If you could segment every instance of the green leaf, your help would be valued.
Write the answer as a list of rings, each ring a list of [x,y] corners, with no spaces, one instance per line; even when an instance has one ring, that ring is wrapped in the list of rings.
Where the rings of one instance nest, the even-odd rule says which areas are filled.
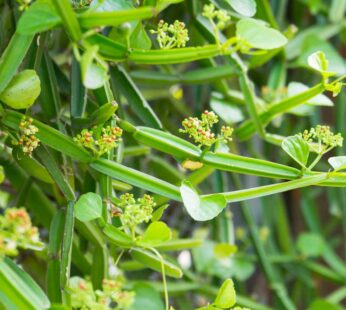
[[[260,49],[268,50],[283,47],[287,42],[287,38],[278,31],[274,29],[268,27],[264,21],[258,20],[247,18],[249,19],[241,19],[236,25],[236,34],[239,38],[243,40],[252,47]]]
[[[217,296],[214,302],[214,305],[223,309],[227,309],[233,306],[236,302],[236,294],[233,281],[231,279],[227,279],[222,285],[218,292]]]
[[[17,30],[20,34],[25,35],[30,35],[46,31],[53,28],[61,23],[61,18],[55,10],[50,1],[46,0],[39,0],[34,3],[30,6],[28,10],[26,10],[19,20]]]
[[[255,0],[227,0],[227,1],[235,11],[243,16],[248,17],[252,17],[256,12],[256,4]]]
[[[302,233],[301,235],[300,233],[297,243],[297,247],[300,252],[304,255],[310,257],[317,257],[322,255],[326,249],[326,246],[323,239],[322,239],[320,235],[312,233]]]
[[[281,146],[284,151],[294,160],[300,165],[305,168],[308,160],[310,150],[309,145],[301,136],[297,135],[294,136],[291,136],[284,139],[282,142]]]
[[[223,195],[219,194],[210,195],[205,197],[200,197],[189,181],[183,181],[183,182],[180,188],[181,196],[183,200],[185,208],[189,214],[194,220],[199,221],[205,221],[210,220],[214,218],[226,207],[227,203]]]
[[[122,67],[117,66],[111,69],[112,80],[121,94],[126,98],[128,103],[132,108],[134,112],[144,123],[144,124],[157,129],[161,129],[162,125],[159,119],[151,107],[142,94],[133,82],[131,78],[127,73]]]
[[[102,198],[97,194],[90,192],[85,194],[81,195],[75,204],[75,217],[79,220],[83,222],[85,222],[93,220],[101,217],[102,215]]]
[[[0,184],[4,182],[3,181],[5,180],[5,175],[3,166],[0,166]]]
[[[329,164],[333,167],[335,171],[344,170],[346,169],[346,156],[337,156],[335,157],[330,157],[328,160]]]
[[[133,289],[135,293],[135,297],[134,301],[127,310],[141,310],[145,309],[156,310],[164,310],[164,305],[161,299],[160,295],[153,287],[148,284],[142,283],[137,283],[133,288]]]
[[[92,89],[96,89],[102,87],[108,79],[107,69],[103,67],[95,62],[95,57],[97,56],[98,46],[92,46],[85,51],[80,61],[82,76],[83,85],[87,88]]]
[[[163,212],[170,206],[167,204],[165,204],[163,205],[158,208],[152,213],[152,217],[151,220],[152,222],[159,221],[163,214]]]
[[[154,222],[150,224],[146,230],[140,243],[148,244],[150,246],[155,246],[156,244],[163,243],[170,240],[172,237],[172,233],[169,227],[163,222],[158,221],[160,222]]]
[[[9,300],[11,302],[16,305],[17,309],[45,309],[49,307],[50,303],[47,297],[42,290],[36,283],[24,270],[20,268],[12,261],[8,258],[4,257],[6,258],[0,259],[0,293],[5,295]]]
[[[110,224],[106,224],[106,225],[103,231],[110,241],[117,245],[118,246],[124,248],[130,248],[132,247],[134,243],[131,237],[116,227]]]
[[[151,40],[146,32],[144,27],[142,23],[140,22],[139,22],[131,34],[130,39],[130,47],[133,48],[140,48],[148,50],[151,48],[152,44]]]
[[[12,154],[13,158],[17,161],[18,165],[22,168],[30,175],[46,183],[53,184],[54,184],[54,181],[50,175],[45,167],[33,157],[26,156],[20,149],[19,147],[14,147],[12,150]]]
[[[219,243],[214,246],[214,251],[215,257],[219,258],[220,259],[229,258],[233,253],[234,255],[237,251],[237,246],[232,244],[224,243]]]
[[[156,271],[161,272],[162,268],[161,264],[161,260],[155,255],[149,251],[137,248],[133,248],[131,252],[131,256],[137,261],[150,268]],[[165,268],[165,274],[168,276],[176,278],[180,278],[184,275],[183,274],[180,268],[174,264],[165,260],[163,260],[164,270]]]
[[[10,41],[5,50],[1,56],[0,61],[0,93],[2,92],[11,80],[16,73],[18,68],[22,62],[31,44],[33,39],[33,35],[24,36],[16,32],[12,37]]]
[[[32,105],[35,101],[39,95],[41,90],[40,84],[40,80],[38,76],[34,70],[24,70],[15,76],[4,90],[0,95],[0,99],[9,106],[14,109],[26,109]]]
[[[343,310],[344,308],[336,304],[332,303],[327,300],[321,299],[317,299],[313,301],[313,302],[309,307],[308,309],[311,310]]]
[[[329,64],[328,60],[326,58],[325,53],[321,51],[317,51],[309,56],[308,58],[308,62],[309,66],[316,70],[320,72],[326,77],[334,75],[334,73],[332,72],[328,72]]]

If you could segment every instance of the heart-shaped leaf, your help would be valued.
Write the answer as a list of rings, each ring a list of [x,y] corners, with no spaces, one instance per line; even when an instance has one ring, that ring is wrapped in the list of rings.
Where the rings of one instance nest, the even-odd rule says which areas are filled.
[[[236,293],[234,287],[233,281],[231,279],[227,279],[222,285],[218,292],[217,296],[214,302],[214,305],[223,309],[227,309],[233,306],[236,302]]]
[[[297,135],[293,136],[290,136],[284,139],[282,142],[281,146],[284,151],[293,159],[300,165],[303,167],[306,167],[309,155],[309,145],[301,136]]]
[[[80,197],[75,204],[75,217],[79,220],[83,222],[85,222],[93,220],[101,217],[102,215],[102,200],[100,196],[94,193],[90,192],[82,195]]]
[[[186,209],[189,214],[194,220],[199,221],[205,221],[210,220],[214,218],[225,208],[227,204],[226,200],[223,195],[219,194],[210,195],[206,196],[199,196],[198,194],[189,181],[184,181],[180,188],[180,192]]]
[[[0,95],[0,100],[9,106],[14,109],[26,109],[30,107],[35,101],[40,94],[41,90],[40,84],[40,80],[38,76],[34,70],[24,70],[18,74],[13,78],[9,84]]]
[[[141,239],[141,243],[148,244],[152,246],[156,244],[162,243],[171,239],[172,237],[172,233],[169,227],[163,222],[157,221],[159,222],[154,222],[150,224],[145,232],[142,241]]]
[[[335,157],[330,157],[328,160],[329,164],[334,168],[334,170],[338,171],[339,170],[345,170],[346,168],[346,156],[337,156]]]
[[[283,47],[287,42],[286,37],[276,30],[268,27],[266,23],[260,20],[248,18],[246,19],[241,19],[236,25],[236,33],[237,37],[243,40],[252,47],[254,48],[268,50]]]

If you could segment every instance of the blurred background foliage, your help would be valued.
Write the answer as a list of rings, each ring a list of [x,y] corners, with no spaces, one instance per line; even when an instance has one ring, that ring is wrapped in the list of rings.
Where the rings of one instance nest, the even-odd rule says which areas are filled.
[[[254,299],[253,309],[284,309],[290,307],[281,303],[288,296],[297,309],[342,309],[346,304],[346,190],[341,188],[310,187],[246,202],[233,204],[212,221],[203,223],[193,221],[179,203],[171,202],[162,219],[182,237],[198,237],[204,240],[203,245],[191,251],[185,250],[177,255],[177,259],[186,269],[184,281],[169,283],[169,292],[176,309],[190,309],[212,299],[223,280],[230,278],[234,280],[240,303],[244,297]],[[248,8],[247,14],[266,21],[274,28],[280,29],[290,40],[284,49],[268,54],[242,57],[249,63],[249,75],[255,86],[256,94],[263,105],[274,102],[320,83],[320,77],[308,67],[307,56],[320,50],[326,54],[331,68],[338,76],[346,74],[345,50],[346,36],[346,0],[275,0],[239,1],[215,0],[213,4],[228,11],[232,20],[237,20],[240,14],[229,4],[238,2]],[[162,123],[162,127],[180,137],[181,121],[186,117],[200,115],[205,109],[215,111],[225,123],[235,127],[247,117],[242,94],[226,56],[175,65],[148,66],[127,62],[110,66],[111,86],[119,106],[118,115],[136,125],[144,124],[137,107],[148,103]],[[71,77],[78,75],[69,39],[62,27],[37,36],[38,45],[32,43],[20,69],[36,68],[41,80],[41,94],[31,113],[53,127],[64,127],[67,133],[74,135],[79,131],[78,123],[70,124]],[[124,164],[177,185],[189,174],[200,180],[199,189],[204,193],[228,191],[267,184],[268,180],[252,176],[239,176],[205,167],[192,173],[185,170],[169,156],[138,144],[128,133],[123,136]],[[40,227],[41,239],[47,242],[49,225],[56,207],[66,202],[55,185],[44,183],[33,178],[3,149],[0,155],[0,163],[4,165],[7,179],[1,186],[0,207],[26,205],[32,216],[33,223]],[[133,29],[130,46],[149,49],[158,45],[149,30],[155,29],[160,18],[172,24],[177,19],[185,22],[190,38],[188,46],[203,45],[214,41],[211,28],[201,15],[202,7],[208,1],[188,0],[170,7],[155,18],[103,30],[110,38],[125,43],[126,26]],[[328,94],[319,99],[324,105],[301,105],[283,116],[277,117],[268,127],[268,133],[284,136],[292,135],[319,124],[328,124],[346,138],[345,94],[343,90],[335,100]],[[274,144],[254,136],[245,141],[238,141],[236,135],[231,148],[235,153],[295,166],[292,160]],[[0,51],[3,52],[15,30],[20,13],[16,1],[0,0]],[[45,252],[21,251],[18,261],[41,287],[45,287]],[[158,276],[148,271],[126,272],[129,282],[150,281],[158,291],[153,291],[143,286],[140,290],[149,299],[162,290]],[[75,185],[79,192],[96,191],[96,184],[92,176],[82,164],[73,172]],[[105,100],[104,91],[88,89],[85,115],[91,115]],[[193,70],[215,67],[225,71],[223,78],[202,75]],[[72,275],[89,274],[90,254],[80,266],[72,264]],[[114,188],[120,193],[131,189],[130,185],[114,182]],[[223,31],[224,37],[233,37],[235,30],[232,23]],[[81,236],[79,255],[83,257],[87,241]],[[132,1],[112,1],[122,7],[132,6]],[[74,6],[83,11],[88,4],[74,1]],[[82,97],[86,89],[80,88],[73,95]],[[131,264],[119,264],[123,270],[131,269]],[[143,194],[139,188],[132,188],[136,196]],[[320,169],[329,170],[328,165],[321,163]],[[339,148],[335,154],[343,154],[346,150]]]

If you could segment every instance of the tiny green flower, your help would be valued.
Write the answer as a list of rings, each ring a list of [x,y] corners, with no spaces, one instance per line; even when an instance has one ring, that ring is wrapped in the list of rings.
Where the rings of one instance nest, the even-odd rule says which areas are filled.
[[[118,127],[107,126],[101,130],[101,134],[95,134],[94,132],[87,129],[82,130],[82,132],[74,138],[74,141],[78,143],[79,145],[92,150],[94,154],[98,157],[104,154],[117,147],[119,142],[121,141],[122,129]]]
[[[124,277],[120,275],[113,279],[104,279],[102,283],[102,290],[98,290],[94,291],[93,286],[90,280],[77,277],[72,277],[70,280],[70,285],[68,289],[71,296],[72,306],[73,309],[91,309],[102,310],[111,309],[124,310],[129,308],[134,301],[135,293],[131,291],[127,291],[123,290],[124,282]],[[116,303],[116,308],[112,307]]]
[[[129,227],[133,233],[136,226],[144,222],[149,222],[152,216],[152,212],[156,204],[153,198],[149,195],[145,195],[141,198],[135,199],[133,194],[127,193],[120,197],[120,201],[117,206],[123,210],[123,212],[120,216],[122,222],[125,227]]]
[[[43,244],[40,240],[38,228],[32,225],[31,220],[27,211],[23,208],[10,208],[6,209],[4,215],[0,217],[0,257],[5,255],[10,256],[16,256],[20,252],[17,250],[21,248],[24,249],[30,248],[35,249],[42,249]]]
[[[38,132],[38,128],[31,123],[33,123],[33,119],[32,118],[28,118],[28,119],[24,116],[19,124],[19,129],[20,137],[16,143],[17,144],[21,146],[23,153],[29,156],[30,157],[32,156],[32,152],[39,146],[40,140],[34,135]]]
[[[151,30],[151,34],[152,33],[157,35],[157,41],[161,49],[168,49],[185,47],[189,39],[188,31],[185,27],[185,23],[177,20],[172,24],[167,23],[162,20],[160,20],[158,24],[157,30]]]
[[[199,147],[203,146],[210,147],[219,140],[225,142],[232,141],[231,137],[234,130],[228,126],[222,126],[220,136],[216,137],[212,130],[212,126],[219,121],[218,117],[214,112],[205,110],[202,114],[200,119],[194,117],[190,117],[183,120],[182,124],[184,128],[179,130],[180,132],[188,134],[190,138],[194,139],[194,141]]]
[[[210,20],[210,22],[214,25],[220,30],[224,29],[229,21],[230,21],[230,17],[226,11],[224,10],[217,10],[213,4],[208,4],[210,5],[204,5],[202,15]],[[213,21],[215,20],[216,22]]]
[[[314,128],[311,128],[309,131],[307,130],[300,134],[304,140],[308,142],[312,150],[319,154],[325,153],[333,148],[337,147],[341,147],[343,144],[343,138],[340,133],[335,134],[331,131],[329,126],[323,125],[318,125]]]
[[[24,11],[28,9],[30,4],[33,1],[29,0],[17,0],[18,6],[18,10],[20,11]]]

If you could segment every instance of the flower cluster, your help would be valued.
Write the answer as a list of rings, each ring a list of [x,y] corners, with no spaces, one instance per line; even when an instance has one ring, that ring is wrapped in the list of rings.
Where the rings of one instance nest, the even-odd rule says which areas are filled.
[[[327,152],[333,148],[343,145],[343,138],[340,133],[335,134],[331,131],[329,126],[323,125],[318,125],[314,128],[311,128],[310,131],[306,130],[300,135],[303,139],[309,143],[311,148],[317,153],[321,154]]]
[[[225,10],[217,10],[213,4],[208,4],[210,5],[204,5],[202,15],[207,18],[220,30],[224,29],[229,21],[230,21],[230,17]],[[216,23],[213,21],[216,20]]]
[[[151,219],[153,210],[156,205],[153,198],[149,195],[145,195],[141,198],[135,199],[133,194],[127,193],[120,197],[120,202],[116,205],[123,210],[123,213],[120,215],[123,225],[129,227],[133,231],[136,226],[141,223],[147,222]]]
[[[118,127],[107,126],[106,128],[102,128],[101,134],[94,134],[94,132],[87,129],[82,130],[82,132],[73,139],[80,145],[93,151],[96,156],[100,156],[105,153],[118,146],[118,143],[121,141],[122,129]]]
[[[168,49],[184,47],[189,40],[188,30],[185,27],[185,23],[181,22],[182,21],[177,20],[172,24],[167,23],[162,20],[160,20],[158,24],[157,30],[151,30],[151,34],[152,33],[157,35],[157,40],[161,49]]]
[[[127,309],[130,307],[134,300],[135,293],[131,291],[123,291],[124,277],[119,276],[115,279],[103,279],[102,290],[98,290],[94,291],[91,281],[78,277],[72,277],[70,280],[70,284],[69,291],[71,295],[72,307],[75,309],[93,309],[98,310],[113,309],[120,310]],[[113,304],[117,304],[114,309]]]
[[[28,9],[29,6],[32,1],[30,0],[17,0],[18,5],[18,9],[19,11],[23,11],[27,9]]]
[[[231,135],[232,137],[233,129],[228,126],[222,126],[220,136],[221,137],[217,138],[211,129],[214,124],[218,123],[218,117],[215,113],[211,111],[212,112],[205,110],[201,116],[201,120],[195,117],[190,117],[183,120],[182,124],[185,129],[180,129],[180,132],[188,134],[190,138],[193,138],[195,142],[200,146],[205,146],[209,147],[213,145],[216,141],[220,140],[226,142],[232,140]]]
[[[13,256],[18,255],[18,248],[29,249],[42,249],[43,244],[40,240],[39,235],[38,228],[32,225],[31,220],[27,212],[24,208],[9,208],[11,209],[6,209],[4,215],[0,216],[0,257],[4,255]]]
[[[33,123],[33,119],[32,118],[26,119],[24,116],[19,124],[19,127],[20,137],[17,143],[19,145],[21,145],[24,154],[25,154],[31,157],[32,156],[32,152],[38,147],[40,142],[39,139],[34,135],[38,132],[38,128],[31,123]]]

